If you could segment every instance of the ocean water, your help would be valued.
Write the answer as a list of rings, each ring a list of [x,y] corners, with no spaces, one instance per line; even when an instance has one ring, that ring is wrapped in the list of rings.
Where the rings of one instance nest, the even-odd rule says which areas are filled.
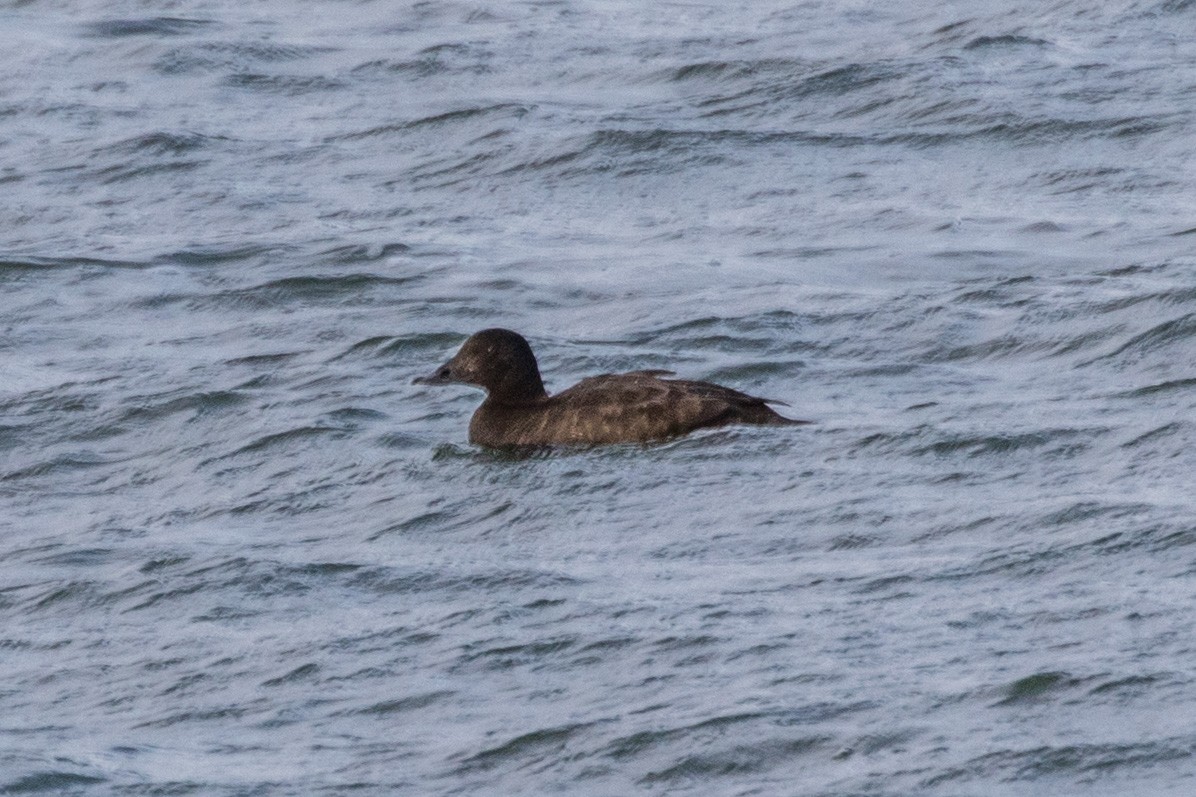
[[[1190,2],[418,2],[45,2],[0,3],[0,794],[159,795],[629,794],[774,795],[1190,795],[1196,792],[1196,110],[1196,3]],[[667,442],[514,456],[471,447],[465,431],[479,392],[412,385],[476,329],[510,326],[531,339],[551,390],[593,373],[660,367],[786,401],[811,427],[721,429]]]

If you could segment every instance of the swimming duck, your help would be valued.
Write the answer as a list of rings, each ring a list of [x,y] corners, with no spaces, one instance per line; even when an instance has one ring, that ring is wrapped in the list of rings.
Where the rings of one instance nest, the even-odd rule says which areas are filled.
[[[482,330],[468,338],[454,357],[428,376],[415,379],[413,383],[435,385],[462,383],[480,387],[489,393],[470,421],[469,442],[493,448],[565,445],[592,445],[663,440],[699,429],[738,423],[762,425],[790,425],[810,423],[783,417],[766,405],[778,402],[748,395],[730,388],[706,382],[664,378],[670,371],[650,370],[592,376],[553,396],[546,393],[534,354],[528,342],[516,332],[498,328]]]

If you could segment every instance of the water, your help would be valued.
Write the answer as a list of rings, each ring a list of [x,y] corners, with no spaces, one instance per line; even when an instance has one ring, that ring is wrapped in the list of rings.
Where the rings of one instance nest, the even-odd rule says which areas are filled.
[[[677,3],[196,3],[163,7],[99,0],[89,3],[6,3],[0,13],[0,617],[0,794],[417,794],[1190,795],[1196,787],[1194,406],[1196,399],[1195,3]],[[814,427],[716,430],[665,443],[517,457],[476,450],[465,439],[477,392],[411,386],[475,330],[500,324],[528,335],[553,390],[594,372],[663,367],[787,401]]]

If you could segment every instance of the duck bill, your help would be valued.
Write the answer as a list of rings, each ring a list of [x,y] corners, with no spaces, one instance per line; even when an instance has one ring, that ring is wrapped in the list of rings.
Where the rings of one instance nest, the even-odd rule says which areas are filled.
[[[450,361],[437,369],[433,373],[413,379],[412,384],[435,385],[441,385],[458,383],[460,380],[454,378]]]

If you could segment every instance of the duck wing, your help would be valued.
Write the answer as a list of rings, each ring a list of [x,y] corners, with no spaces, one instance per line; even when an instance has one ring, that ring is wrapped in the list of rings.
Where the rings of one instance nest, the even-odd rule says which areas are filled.
[[[775,424],[792,423],[767,407],[765,400],[717,384],[688,380],[661,379],[658,372],[641,371],[621,374],[607,374],[588,378],[549,399],[545,408],[548,426],[554,427],[553,435],[588,443],[631,442],[663,439],[701,428],[720,426],[732,423]]]

